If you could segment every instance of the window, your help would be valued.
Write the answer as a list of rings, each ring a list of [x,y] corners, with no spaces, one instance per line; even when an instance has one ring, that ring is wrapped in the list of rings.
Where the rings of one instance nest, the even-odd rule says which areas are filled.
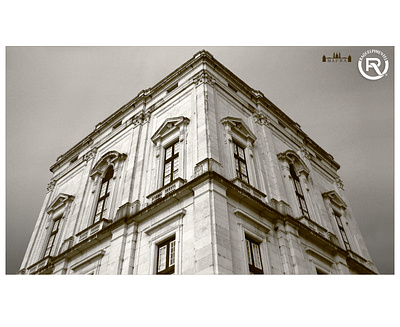
[[[334,215],[342,238],[346,248],[346,250],[351,250],[350,246],[349,241],[345,232],[344,227],[342,223],[341,217],[338,213],[334,211]]]
[[[166,148],[165,148],[164,171],[163,180],[163,184],[164,186],[170,183],[174,180],[178,178],[179,168],[179,140],[171,145]]]
[[[159,244],[157,248],[157,274],[173,274],[175,270],[175,236]]]
[[[299,207],[302,215],[303,215],[309,218],[309,214],[305,200],[299,177],[297,176],[295,171],[292,165],[290,165],[290,174],[292,178],[297,199],[298,199]]]
[[[249,267],[250,274],[263,274],[263,270],[261,258],[260,248],[259,243],[250,238],[246,235],[245,239],[246,245],[247,255]]]
[[[59,230],[60,220],[61,222],[61,216],[53,221],[53,223],[50,236],[48,241],[44,255],[44,257],[46,257],[50,255],[55,241],[55,239]]]
[[[249,183],[248,173],[246,161],[244,148],[237,144],[237,143],[233,142],[234,152],[234,156],[236,173],[237,177],[245,181],[245,182]]]
[[[114,170],[112,166],[110,166],[107,170],[105,175],[101,183],[99,195],[96,208],[94,219],[94,223],[95,223],[101,219],[106,217],[108,212],[107,211],[109,204],[111,185],[113,180]]]

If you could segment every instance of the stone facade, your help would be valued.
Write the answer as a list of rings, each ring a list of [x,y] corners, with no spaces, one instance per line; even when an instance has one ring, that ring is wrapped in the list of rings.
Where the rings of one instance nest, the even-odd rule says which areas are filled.
[[[244,83],[206,51],[201,51],[153,87],[142,91],[131,101],[95,127],[94,131],[66,153],[60,156],[50,169],[54,175],[48,186],[46,196],[21,267],[20,274],[154,274],[161,272],[180,274],[377,274],[345,196],[343,183],[337,173],[339,164],[303,132],[300,127],[264,96]]]

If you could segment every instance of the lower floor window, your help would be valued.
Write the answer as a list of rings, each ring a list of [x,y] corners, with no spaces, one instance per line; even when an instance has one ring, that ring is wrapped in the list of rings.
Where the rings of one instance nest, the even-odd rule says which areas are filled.
[[[175,236],[161,243],[157,246],[157,274],[173,274],[175,270]]]
[[[248,261],[250,274],[263,274],[263,270],[261,256],[259,242],[257,242],[246,235],[245,240],[246,244],[247,254]]]

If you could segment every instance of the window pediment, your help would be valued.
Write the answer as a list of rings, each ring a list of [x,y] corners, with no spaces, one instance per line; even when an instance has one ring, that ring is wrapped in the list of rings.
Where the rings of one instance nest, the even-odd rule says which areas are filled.
[[[323,197],[329,199],[330,202],[334,204],[340,208],[346,209],[347,205],[346,204],[336,191],[332,190],[333,191],[326,192],[322,194]]]
[[[225,127],[229,129],[234,133],[240,136],[246,140],[250,140],[252,144],[253,143],[254,143],[256,139],[257,139],[255,135],[245,123],[241,118],[230,117],[226,117],[221,120],[221,122]]]
[[[126,159],[127,155],[126,154],[122,154],[116,151],[110,151],[106,153],[100,158],[92,169],[90,176],[93,177],[97,174],[101,174],[111,165],[115,166],[118,161],[122,161]]]
[[[152,142],[156,144],[158,139],[162,138],[167,135],[174,131],[180,130],[180,126],[183,124],[187,125],[190,121],[187,117],[181,116],[177,117],[174,117],[166,119],[163,123],[153,135],[151,138]]]
[[[48,213],[56,211],[64,206],[69,202],[72,202],[74,198],[74,196],[68,194],[62,193],[60,193],[52,202],[48,207],[46,211]]]
[[[309,169],[304,162],[297,153],[292,150],[288,150],[286,151],[277,155],[279,160],[286,161],[290,164],[293,164],[297,174],[305,173],[306,176],[308,176],[310,171]]]

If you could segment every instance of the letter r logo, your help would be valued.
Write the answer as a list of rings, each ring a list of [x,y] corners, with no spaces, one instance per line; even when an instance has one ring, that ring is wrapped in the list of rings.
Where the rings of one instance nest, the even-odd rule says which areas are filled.
[[[380,67],[381,63],[381,60],[378,58],[366,58],[366,71],[369,71],[369,68],[373,68],[377,74],[378,75],[382,75],[382,74],[378,67]]]

